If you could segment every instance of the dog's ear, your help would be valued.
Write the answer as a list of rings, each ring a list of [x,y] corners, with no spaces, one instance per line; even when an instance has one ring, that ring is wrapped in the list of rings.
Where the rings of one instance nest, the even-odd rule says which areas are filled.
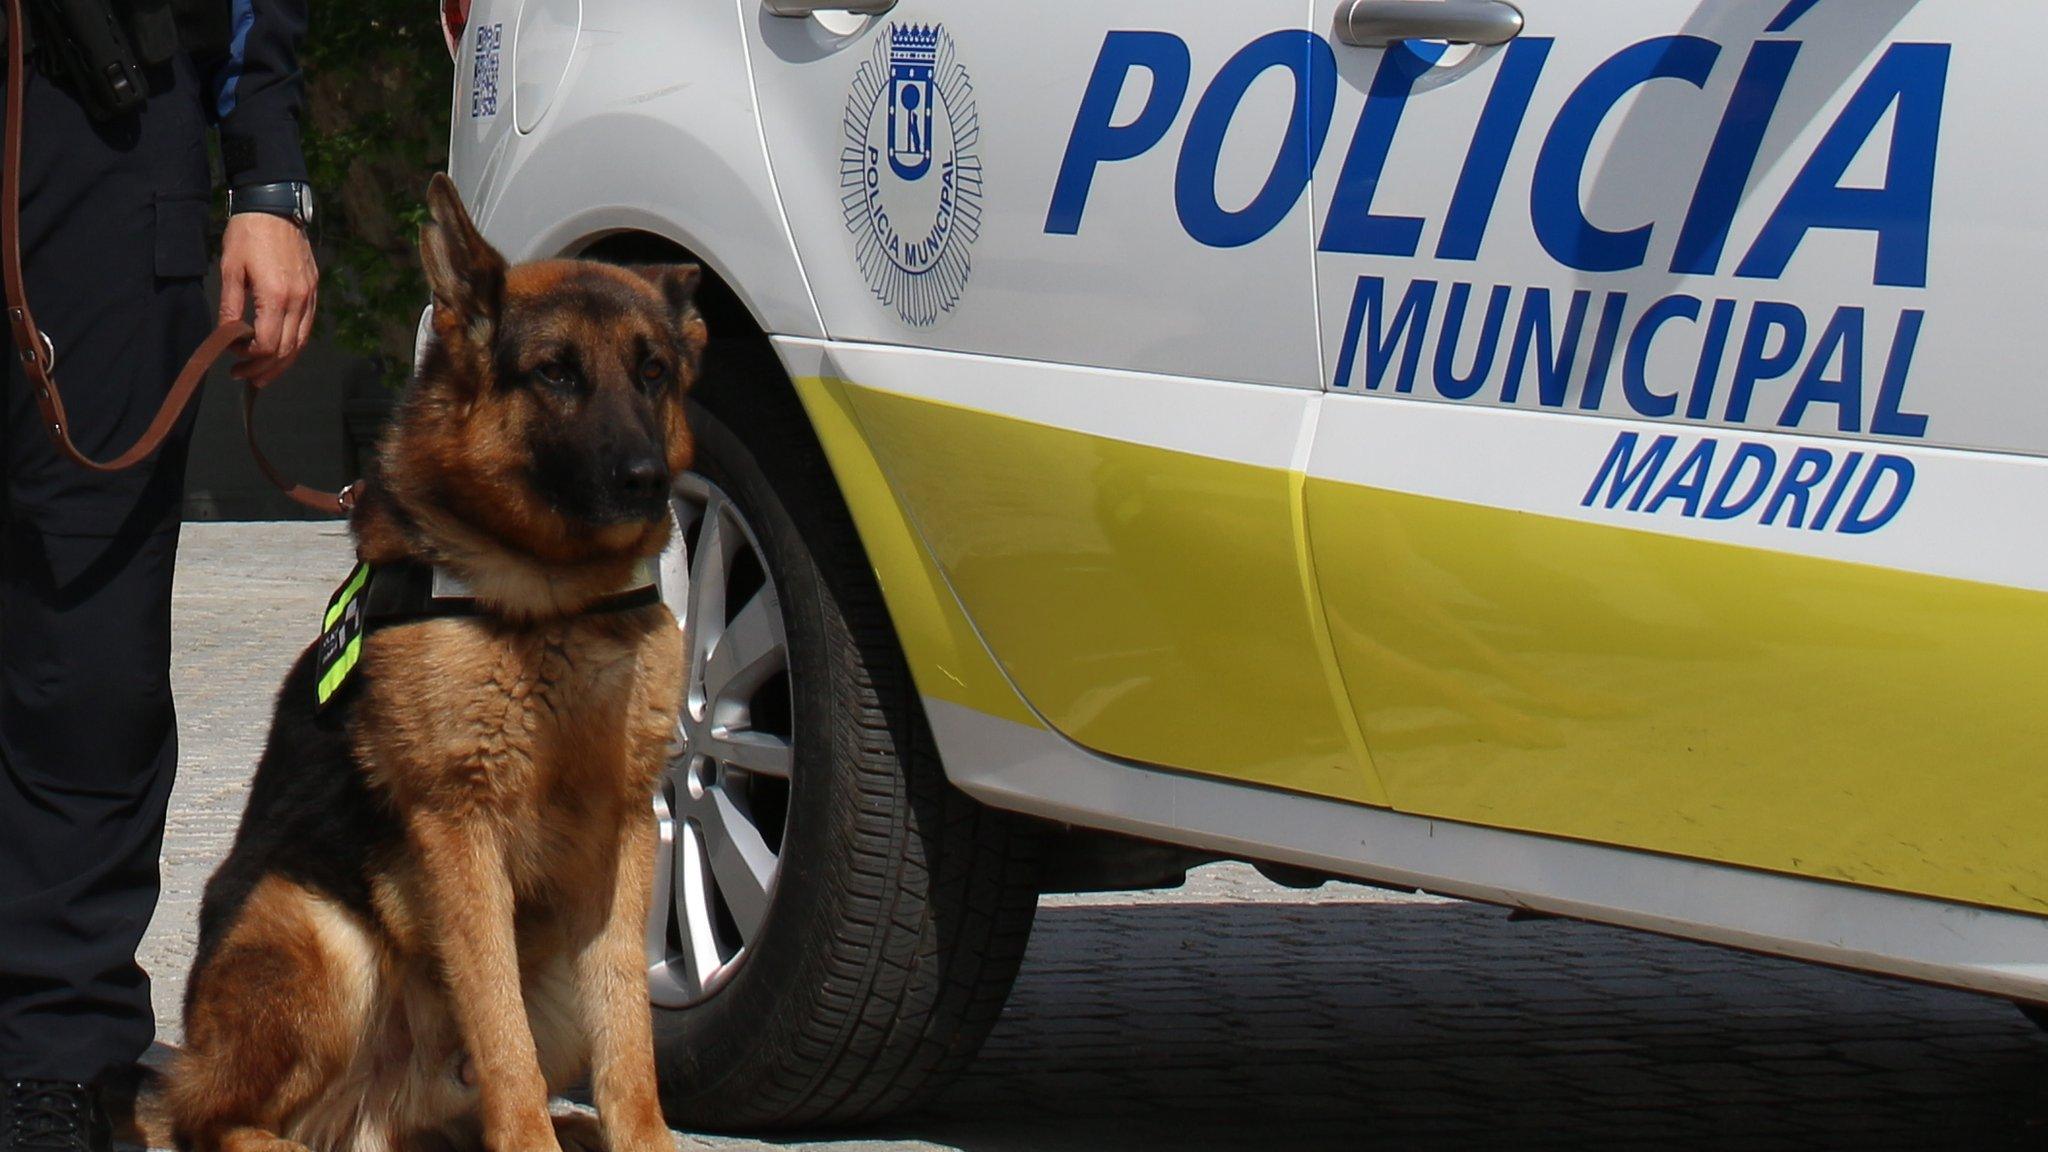
[[[693,366],[699,362],[709,334],[694,299],[702,279],[701,265],[687,264],[637,266],[634,270],[659,290],[668,306],[671,320],[681,335]]]
[[[502,307],[507,264],[504,258],[485,241],[468,214],[452,181],[444,173],[435,173],[426,192],[430,218],[422,230],[420,246],[423,265],[436,312],[456,322],[451,325],[436,324],[436,329],[446,334],[461,333],[481,346],[492,340]]]

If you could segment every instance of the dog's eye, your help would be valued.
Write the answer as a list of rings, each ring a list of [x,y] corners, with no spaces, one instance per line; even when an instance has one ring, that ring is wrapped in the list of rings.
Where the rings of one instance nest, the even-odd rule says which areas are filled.
[[[542,365],[534,369],[533,376],[541,383],[553,389],[570,393],[580,393],[582,389],[581,379],[574,369],[564,365],[551,363]]]
[[[650,392],[657,390],[668,380],[668,368],[664,361],[654,358],[650,358],[642,362],[639,371],[639,378],[643,387]]]

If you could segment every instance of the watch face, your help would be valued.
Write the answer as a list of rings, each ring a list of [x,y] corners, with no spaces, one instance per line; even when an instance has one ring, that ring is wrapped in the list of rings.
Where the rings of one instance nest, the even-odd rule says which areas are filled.
[[[310,226],[313,222],[315,211],[315,203],[312,188],[309,183],[298,183],[297,188],[298,214],[302,226]]]

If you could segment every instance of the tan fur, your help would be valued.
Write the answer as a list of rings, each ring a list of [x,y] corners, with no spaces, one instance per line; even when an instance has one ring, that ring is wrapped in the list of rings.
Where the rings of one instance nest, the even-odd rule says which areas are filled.
[[[358,766],[403,823],[404,850],[376,863],[369,918],[275,874],[261,881],[191,985],[185,1049],[173,1066],[164,1104],[179,1146],[209,1152],[379,1152],[486,1147],[496,1152],[558,1152],[560,1148],[652,1152],[672,1147],[657,1098],[642,949],[657,832],[651,801],[679,709],[686,653],[674,617],[663,607],[577,616],[667,541],[668,521],[579,526],[523,487],[522,439],[549,416],[531,399],[469,379],[490,369],[480,347],[503,317],[576,275],[615,276],[646,296],[650,324],[665,316],[661,284],[633,273],[558,263],[503,269],[438,182],[434,227],[423,241],[450,378],[424,381],[384,445],[383,466],[353,525],[364,560],[426,559],[456,569],[493,611],[489,616],[433,619],[372,632],[362,658],[375,672],[351,707],[348,731]],[[599,1125],[549,1115],[548,1096],[588,1074]],[[668,467],[686,468],[691,448],[680,405],[686,373],[662,419]],[[587,359],[623,340],[620,332],[544,333],[581,342]],[[680,321],[692,358],[704,342],[692,311]]]

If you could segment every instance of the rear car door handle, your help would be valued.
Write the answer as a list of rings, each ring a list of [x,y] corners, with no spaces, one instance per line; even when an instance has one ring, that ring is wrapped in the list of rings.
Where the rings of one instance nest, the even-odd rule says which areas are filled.
[[[1382,48],[1407,40],[1433,40],[1489,46],[1504,44],[1519,35],[1524,25],[1523,12],[1505,0],[1346,0],[1338,6],[1335,21],[1335,37],[1347,45]]]
[[[880,15],[888,13],[896,6],[898,0],[763,0],[764,9],[774,16],[790,18],[804,18],[823,12],[843,12],[861,15]]]

